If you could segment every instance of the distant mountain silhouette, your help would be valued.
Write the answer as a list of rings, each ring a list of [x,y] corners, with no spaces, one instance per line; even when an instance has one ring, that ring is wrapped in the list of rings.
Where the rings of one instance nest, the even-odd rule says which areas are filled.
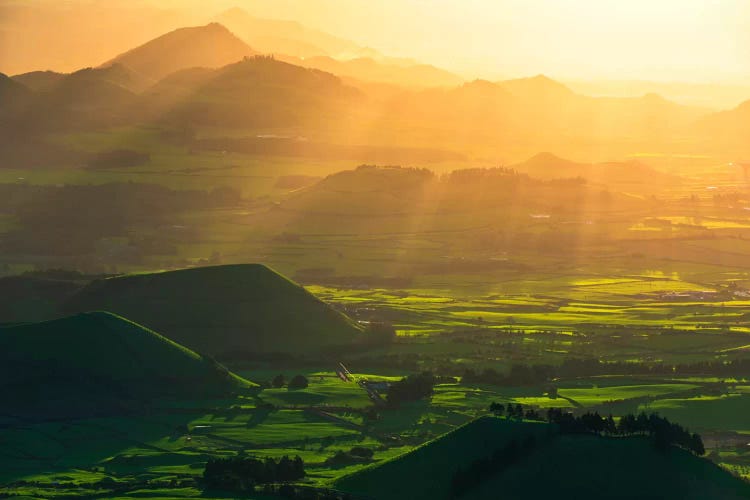
[[[705,148],[713,148],[717,151],[734,154],[743,161],[750,157],[750,99],[732,109],[711,114],[700,119],[693,127],[693,132],[698,143],[703,143]]]
[[[523,78],[498,82],[498,85],[517,97],[522,98],[538,99],[542,98],[551,99],[564,99],[574,97],[576,94],[566,86],[544,75],[538,75],[533,77]]]
[[[542,76],[496,83],[480,80],[452,89],[397,94],[388,101],[383,115],[388,117],[388,122],[401,124],[398,135],[386,135],[387,140],[407,140],[403,130],[422,130],[417,146],[438,142],[447,148],[491,155],[501,154],[505,157],[527,157],[541,150],[559,151],[566,155],[575,156],[598,150],[606,151],[609,157],[652,149],[657,150],[678,140],[689,124],[703,114],[702,110],[679,105],[653,94],[637,98],[595,98],[576,94],[553,80]],[[388,131],[384,120],[379,129]]]
[[[176,71],[196,67],[218,68],[256,54],[257,53],[223,26],[217,23],[212,23],[206,26],[183,28],[168,33],[118,56],[104,64],[104,67],[116,64],[120,64],[153,83]]]
[[[681,182],[679,177],[661,172],[637,161],[596,163],[579,163],[561,158],[551,153],[541,153],[521,163],[513,165],[510,168],[540,179],[553,179],[581,177],[594,184],[616,185],[631,184],[640,184],[647,188],[649,184],[656,186],[663,186],[668,183],[673,184]]]
[[[36,71],[12,76],[13,80],[24,85],[34,91],[44,91],[49,90],[66,76],[65,74],[52,71]]]
[[[338,60],[327,56],[309,57],[304,59],[280,56],[280,59],[296,65],[323,70],[340,76],[361,80],[407,86],[424,87],[453,86],[462,84],[462,78],[449,72],[430,65],[420,64],[395,64],[364,57],[350,60]]]
[[[0,73],[0,117],[4,112],[7,113],[9,107],[17,107],[31,96],[31,92],[29,88],[4,74]]]
[[[285,54],[296,57],[307,57],[325,55],[351,58],[365,55],[368,49],[364,49],[355,43],[317,30],[311,29],[295,21],[288,21],[257,18],[239,8],[235,7],[222,13],[215,18],[216,21],[226,26],[257,50],[263,53],[276,54]]]

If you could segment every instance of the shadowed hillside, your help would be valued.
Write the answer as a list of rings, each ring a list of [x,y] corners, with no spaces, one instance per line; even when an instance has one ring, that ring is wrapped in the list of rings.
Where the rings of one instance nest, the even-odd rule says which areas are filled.
[[[173,31],[120,55],[103,65],[121,64],[153,83],[175,71],[196,67],[218,68],[256,54],[258,54],[223,26],[217,23],[199,27],[183,28]]]
[[[484,500],[503,498],[517,499],[532,498],[687,498],[691,499],[714,498],[732,499],[747,498],[750,486],[708,461],[676,447],[660,452],[645,438],[606,438],[590,436],[556,435],[555,427],[541,423],[522,423],[486,417],[474,421],[411,452],[344,477],[335,484],[341,490],[374,498],[391,500],[450,499],[451,480],[459,467],[466,469],[474,460],[490,457],[496,450],[504,449],[512,439],[522,442],[530,435],[535,435],[535,444],[529,452],[522,453],[507,467],[457,498]]]
[[[217,397],[252,387],[251,383],[232,374],[219,365],[141,326],[109,313],[86,313],[53,321],[0,328],[0,389],[4,403],[4,413],[44,418],[108,413],[137,408],[152,399],[167,397]]]
[[[307,69],[265,57],[254,57],[219,69],[209,78],[189,79],[181,83],[188,85],[198,83],[197,88],[189,89],[187,98],[177,104],[166,116],[165,120],[176,123],[205,126],[252,127],[268,130],[277,127],[296,127],[305,129],[313,133],[323,133],[331,127],[339,126],[339,121],[352,113],[350,106],[356,105],[362,96],[356,89],[346,86],[336,76],[317,70]]]
[[[461,467],[465,466],[478,458],[492,454],[495,449],[500,448],[514,439],[522,439],[530,434],[540,438],[555,431],[552,427],[539,423],[523,423],[512,421],[502,421],[492,418],[480,418],[409,452],[382,463],[376,464],[343,478],[336,483],[336,487],[344,491],[368,496],[376,499],[403,500],[432,499],[448,499],[452,475]]]
[[[108,310],[124,316],[163,333],[170,338],[197,351],[219,356],[264,352],[291,352],[295,353],[320,352],[331,348],[348,346],[359,340],[361,331],[349,320],[289,280],[262,265],[229,265],[150,274],[134,275],[95,281],[72,297],[65,306],[66,311]]]
[[[59,279],[52,277],[25,275],[0,278],[0,295],[4,300],[0,302],[0,323],[16,323],[54,319],[57,315],[59,305],[70,295],[84,286],[85,280],[69,279]]]
[[[705,147],[712,148],[717,151],[728,152],[735,155],[742,161],[750,157],[750,148],[748,138],[750,138],[750,99],[732,109],[711,114],[699,120],[694,127],[695,138],[697,142],[704,143]]]
[[[34,91],[43,91],[51,89],[52,87],[66,76],[65,74],[52,71],[34,71],[13,76],[12,79]]]
[[[104,68],[86,68],[60,78],[47,89],[34,94],[20,121],[31,131],[70,129],[104,126],[123,123],[133,118],[133,107],[137,104],[138,95],[133,91],[142,85],[141,77],[122,65],[117,64]]]
[[[0,74],[0,126],[3,126],[5,122],[13,118],[16,113],[21,110],[27,105],[28,101],[31,97],[31,92],[28,87],[1,73]]]

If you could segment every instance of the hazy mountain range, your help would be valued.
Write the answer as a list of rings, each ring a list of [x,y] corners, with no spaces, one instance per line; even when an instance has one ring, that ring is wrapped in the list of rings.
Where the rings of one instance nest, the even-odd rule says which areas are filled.
[[[576,93],[567,86],[544,76],[494,82],[479,80],[462,84],[460,77],[438,68],[382,58],[336,59],[330,56],[298,57],[284,54],[256,57],[269,51],[269,44],[261,50],[247,43],[251,36],[241,37],[216,22],[204,26],[179,28],[115,56],[96,66],[66,74],[38,70],[0,81],[1,119],[6,122],[5,128],[42,132],[60,129],[87,129],[157,121],[170,126],[236,128],[258,133],[302,136],[330,144],[362,145],[395,148],[434,148],[493,160],[512,161],[530,157],[540,151],[553,151],[567,157],[595,160],[618,158],[645,151],[747,155],[750,107],[746,103],[732,110],[714,113],[703,108],[680,105],[653,93],[635,97],[592,97]],[[221,15],[240,29],[263,37],[272,32],[286,32],[291,39],[329,51],[359,50],[355,44],[295,24],[255,19],[236,8]]]

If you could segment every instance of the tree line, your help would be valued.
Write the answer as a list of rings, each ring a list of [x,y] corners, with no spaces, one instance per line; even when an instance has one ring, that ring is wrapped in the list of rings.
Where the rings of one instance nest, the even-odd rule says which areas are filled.
[[[506,407],[503,403],[494,402],[490,404],[489,409],[495,416],[540,421],[545,420],[558,426],[560,434],[590,434],[627,437],[632,436],[650,436],[656,448],[665,449],[671,446],[677,446],[700,456],[705,454],[705,449],[701,436],[696,433],[691,433],[680,425],[660,416],[656,413],[648,414],[642,412],[637,415],[631,414],[623,415],[617,424],[611,414],[604,418],[597,412],[588,412],[577,416],[570,412],[557,408],[547,409],[546,418],[533,408],[525,408],[520,404],[508,403]]]
[[[264,460],[252,457],[236,456],[238,457],[210,459],[206,465],[203,476],[204,483],[209,488],[231,491],[253,491],[256,485],[275,483],[281,483],[300,480],[305,477],[304,461],[298,456],[291,458],[284,456],[277,461],[269,457]]]
[[[616,436],[649,436],[657,449],[665,450],[671,446],[676,446],[700,456],[705,454],[705,448],[701,436],[696,433],[691,433],[680,425],[654,413],[648,415],[643,412],[637,415],[629,414],[622,416],[616,425],[613,416],[603,417],[597,412],[588,412],[579,416],[558,409],[550,408],[547,413],[547,420],[551,423],[557,424],[561,433],[568,434],[590,434]]]
[[[665,364],[655,364],[620,362],[605,362],[592,358],[568,358],[559,366],[542,364],[534,365],[514,364],[505,374],[489,367],[479,372],[468,368],[463,372],[462,383],[477,383],[504,386],[518,386],[544,384],[558,378],[573,378],[585,376],[608,375],[708,375],[733,377],[744,374],[750,375],[750,359],[722,360],[714,360],[691,363]]]

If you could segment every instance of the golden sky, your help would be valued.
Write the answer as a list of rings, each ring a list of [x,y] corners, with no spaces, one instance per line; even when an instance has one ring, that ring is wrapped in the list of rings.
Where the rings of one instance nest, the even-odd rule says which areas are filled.
[[[209,2],[244,5],[251,12],[278,17],[293,18],[377,48],[388,54],[409,56],[470,74],[508,76],[544,73],[563,78],[606,78],[709,81],[750,79],[750,0],[236,0],[232,2]]]
[[[460,72],[468,78],[502,78],[542,73],[558,78],[595,78],[748,83],[750,76],[750,0],[162,0],[0,0],[0,5],[70,5],[95,10],[94,18],[106,22],[106,11],[117,9],[117,5],[157,7],[162,10],[178,12],[173,22],[202,24],[227,7],[238,6],[257,16],[292,19],[375,48],[388,55],[411,57]]]

